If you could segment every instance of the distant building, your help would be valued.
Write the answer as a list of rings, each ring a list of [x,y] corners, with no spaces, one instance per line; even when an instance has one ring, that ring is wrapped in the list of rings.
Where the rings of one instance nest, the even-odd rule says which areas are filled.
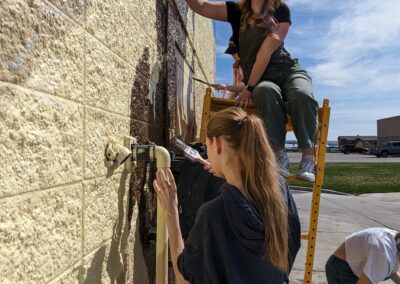
[[[389,141],[400,141],[400,116],[395,116],[393,117],[385,118],[377,120],[377,129],[378,141],[378,145],[382,145],[382,143]]]
[[[369,148],[373,147],[377,145],[377,136],[362,136],[356,135],[358,136],[339,136],[338,139],[339,151],[344,153],[347,154],[352,152],[356,152],[363,153],[367,152]]]

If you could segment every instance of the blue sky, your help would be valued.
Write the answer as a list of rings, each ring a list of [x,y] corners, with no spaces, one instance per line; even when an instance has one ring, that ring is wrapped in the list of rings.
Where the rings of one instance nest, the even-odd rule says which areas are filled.
[[[285,0],[291,10],[292,25],[288,35],[285,40],[285,46],[294,58],[298,58],[303,66],[313,78],[314,96],[321,105],[323,98],[328,98],[332,107],[329,140],[336,140],[339,135],[377,135],[376,119],[400,115],[400,0]],[[217,69],[216,81],[220,83],[232,82],[232,58],[224,54],[231,31],[230,24],[221,22],[215,22]],[[293,139],[294,135],[290,133],[286,139]]]

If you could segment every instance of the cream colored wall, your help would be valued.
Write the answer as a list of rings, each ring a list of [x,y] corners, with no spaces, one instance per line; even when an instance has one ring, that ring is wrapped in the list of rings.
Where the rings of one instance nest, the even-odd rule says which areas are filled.
[[[148,63],[153,75],[160,67],[161,54],[157,54],[156,1],[128,0],[67,0],[1,0],[0,5],[0,149],[0,278],[2,283],[101,283],[109,283],[121,277],[128,282],[144,283],[148,281],[136,224],[138,208],[134,206],[131,227],[127,223],[127,210],[130,175],[120,169],[108,171],[103,162],[105,138],[111,134],[121,141],[123,136],[129,134],[132,114],[130,108],[133,77],[144,49],[148,50]],[[214,49],[210,53],[208,45],[213,45],[212,22],[195,16],[195,31],[190,34],[209,81],[214,79]],[[196,85],[196,116],[201,112],[201,99],[204,89]]]
[[[194,48],[199,59],[195,61],[195,76],[202,79],[206,79],[209,83],[214,83],[216,79],[215,52],[215,40],[213,34],[214,34],[212,22],[202,16],[195,14],[194,18],[195,24],[195,30],[189,32],[192,36]],[[203,97],[205,93],[206,87],[204,84],[193,81],[193,89],[195,96],[195,111],[197,130],[197,138],[199,139],[200,136],[201,120],[203,104]],[[190,16],[193,12],[189,12]]]

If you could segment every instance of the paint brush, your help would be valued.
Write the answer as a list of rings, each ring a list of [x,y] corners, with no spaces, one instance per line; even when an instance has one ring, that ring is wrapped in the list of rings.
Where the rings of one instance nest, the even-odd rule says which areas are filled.
[[[192,79],[201,83],[206,84],[206,85],[214,88],[220,84],[212,84],[200,79],[193,77],[192,78]]]
[[[171,139],[172,144],[174,145],[183,152],[183,155],[189,159],[194,162],[197,162],[209,167],[210,165],[210,163],[206,160],[202,158],[199,152],[185,143],[181,140],[176,137],[175,137]]]

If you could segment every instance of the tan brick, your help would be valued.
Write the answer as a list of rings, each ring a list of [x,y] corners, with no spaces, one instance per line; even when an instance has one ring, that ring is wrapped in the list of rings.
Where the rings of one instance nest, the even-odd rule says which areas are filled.
[[[129,255],[128,260],[128,270],[126,274],[129,278],[133,276],[133,283],[139,283],[148,284],[149,282],[148,270],[146,266],[144,257],[143,252],[143,248],[140,239],[139,228],[140,228],[138,219],[134,222],[135,218],[131,218],[133,219],[131,226],[131,230],[130,235],[128,239],[128,251]],[[133,215],[138,217],[138,209],[136,205]]]
[[[148,274],[144,259],[142,246],[140,242],[139,229],[137,218],[138,210],[136,205],[133,209],[130,231],[125,230],[120,238],[115,234],[113,239],[96,248],[84,257],[84,266],[85,272],[82,280],[86,283],[112,283],[114,279],[118,283],[149,284]],[[125,273],[121,273],[121,271],[125,271]]]
[[[82,185],[78,183],[70,186],[60,187],[49,190],[34,192],[8,198],[0,199],[0,260],[1,266],[0,277],[3,283],[44,283],[68,268],[78,261],[81,255],[81,201]]]
[[[83,265],[77,264],[60,275],[50,284],[65,284],[86,283],[112,283],[112,280],[119,279],[119,283],[144,284],[149,284],[147,270],[143,255],[143,249],[140,242],[139,227],[137,224],[138,207],[134,206],[132,214],[132,220],[130,226],[130,232],[125,225],[121,235],[121,227],[113,232],[115,237],[111,240],[101,243],[103,244],[88,253],[83,259]],[[118,180],[119,177],[115,176]]]
[[[131,93],[133,85],[133,78],[134,68],[126,63],[98,41],[88,36],[87,41],[87,50],[86,63],[87,67],[86,82],[86,104],[107,110],[127,116],[129,115],[129,106]]]
[[[19,193],[23,192],[81,180],[83,175],[82,167],[83,143],[83,113],[82,108],[74,103],[54,97],[34,92],[5,83],[0,83],[0,95],[1,99],[0,110],[0,159],[2,163],[0,170],[1,181],[0,196]]]
[[[193,61],[196,61],[196,58],[195,58],[192,46],[191,46],[189,41],[187,37],[186,39],[186,48],[184,56],[185,56],[187,63],[191,66]]]
[[[56,6],[64,13],[76,21],[83,27],[84,23],[85,17],[84,16],[86,7],[90,5],[91,5],[91,1],[83,0],[47,0],[49,1]]]
[[[86,143],[85,152],[85,178],[89,178],[109,175],[114,171],[106,167],[104,161],[104,154],[108,136],[114,136],[122,145],[124,136],[129,135],[130,123],[130,118],[120,116],[90,108],[87,108],[86,113],[86,128],[85,139]],[[123,166],[121,166],[114,170],[116,172],[120,172],[123,170]]]
[[[56,278],[50,282],[48,283],[51,284],[72,284],[83,283],[83,281],[82,281],[85,271],[85,269],[83,265],[82,266],[82,261],[78,261],[74,266],[61,274]]]
[[[193,40],[195,49],[209,81],[215,81],[215,46],[213,34],[213,28],[212,23],[210,20],[196,14],[195,19],[195,25],[194,38]]]
[[[127,199],[129,187],[129,176],[127,172],[108,177],[97,178],[84,182],[84,226],[85,230],[84,234],[84,254],[88,254],[104,242],[112,239],[112,246],[117,245],[116,250],[122,242],[126,242],[126,235],[128,228],[126,223],[127,213]]]
[[[157,2],[161,2],[156,0],[151,1],[133,0],[122,0],[124,1],[128,11],[132,14],[139,24],[152,40],[156,43],[160,35],[158,34],[165,28],[161,24],[160,19],[162,12],[162,6],[157,7]]]
[[[189,9],[186,14],[186,20],[185,18],[186,24],[186,29],[188,32],[191,39],[193,40],[195,33],[196,30],[197,32],[197,28],[198,27],[194,26],[194,15],[195,13],[191,10]]]
[[[53,5],[43,1],[5,0],[0,3],[1,22],[0,27],[1,32],[0,36],[1,48],[0,59],[2,63],[0,67],[0,80],[10,82],[77,101],[83,101],[84,41],[84,30]]]
[[[140,26],[136,19],[135,21],[133,14],[128,9],[127,5],[124,1],[108,0],[94,0],[91,5],[87,7],[87,30],[98,39],[106,46],[118,55],[126,60],[130,64],[134,65],[139,55],[143,52],[142,50],[146,45],[147,47],[150,40],[144,31],[142,26],[149,25],[147,21],[143,22]],[[141,1],[144,2],[154,2],[152,1]]]
[[[105,243],[100,247],[95,250],[90,254],[84,258],[84,266],[83,283],[127,283],[123,280],[125,279],[124,270],[124,255],[121,255],[119,250],[111,241]]]
[[[129,23],[133,20],[131,14],[129,14],[126,8],[120,0],[93,0],[91,6],[87,8],[87,22],[86,29],[106,46],[123,58],[128,58],[129,51],[131,47],[131,43],[135,40],[132,36]]]

